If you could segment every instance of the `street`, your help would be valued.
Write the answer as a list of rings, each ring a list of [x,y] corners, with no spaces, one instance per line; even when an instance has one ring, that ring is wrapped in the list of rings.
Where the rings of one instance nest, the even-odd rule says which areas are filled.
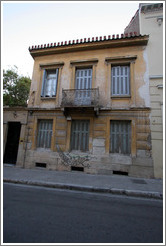
[[[127,197],[93,193],[59,190],[40,187],[20,185],[4,183],[3,197],[4,201],[3,208],[4,212],[3,217],[3,242],[6,243],[163,243],[163,206],[162,201],[150,199],[132,198]]]

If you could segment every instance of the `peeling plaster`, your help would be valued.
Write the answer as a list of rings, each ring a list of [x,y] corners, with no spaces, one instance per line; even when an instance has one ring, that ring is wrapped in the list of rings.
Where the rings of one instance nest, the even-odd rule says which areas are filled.
[[[140,87],[138,91],[141,98],[144,99],[145,105],[145,107],[150,107],[150,99],[149,84],[149,73],[148,58],[146,47],[143,53],[143,57],[146,65],[146,70],[144,74],[144,85],[141,87]]]

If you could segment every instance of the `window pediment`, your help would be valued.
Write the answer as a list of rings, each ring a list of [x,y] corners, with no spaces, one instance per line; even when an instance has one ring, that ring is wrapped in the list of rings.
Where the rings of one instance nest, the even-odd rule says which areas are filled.
[[[110,57],[105,58],[105,60],[107,63],[120,64],[135,62],[136,58],[137,60],[137,55],[133,55],[135,56],[124,56]]]
[[[40,68],[43,69],[53,69],[56,68],[54,69],[59,68],[63,66],[64,66],[65,63],[63,62],[54,62],[56,63],[51,63],[39,64]]]

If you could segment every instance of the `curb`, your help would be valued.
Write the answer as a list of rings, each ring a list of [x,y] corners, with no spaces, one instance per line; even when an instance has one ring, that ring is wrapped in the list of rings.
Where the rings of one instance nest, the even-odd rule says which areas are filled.
[[[79,191],[91,192],[104,193],[108,193],[113,194],[130,196],[134,197],[138,197],[149,198],[158,199],[162,200],[163,198],[163,194],[159,192],[140,191],[134,190],[129,190],[113,188],[103,188],[88,186],[83,186],[70,184],[56,183],[57,184],[53,183],[46,182],[48,183],[40,182],[29,181],[23,180],[19,180],[3,179],[4,182],[8,183],[23,184],[28,185],[32,185],[51,188],[63,189]]]

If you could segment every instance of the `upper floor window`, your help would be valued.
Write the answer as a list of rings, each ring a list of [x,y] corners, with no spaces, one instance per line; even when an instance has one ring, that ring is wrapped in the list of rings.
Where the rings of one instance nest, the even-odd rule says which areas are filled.
[[[111,92],[112,96],[129,96],[130,94],[130,66],[128,65],[121,65],[119,66],[112,66],[111,69]]]
[[[42,91],[41,96],[44,97],[56,97],[57,86],[58,78],[58,69],[51,70],[47,69],[49,70],[44,70],[43,77],[42,87]]]
[[[76,69],[76,77],[75,88],[78,89],[91,89],[92,87],[92,68],[88,68],[84,69]]]

